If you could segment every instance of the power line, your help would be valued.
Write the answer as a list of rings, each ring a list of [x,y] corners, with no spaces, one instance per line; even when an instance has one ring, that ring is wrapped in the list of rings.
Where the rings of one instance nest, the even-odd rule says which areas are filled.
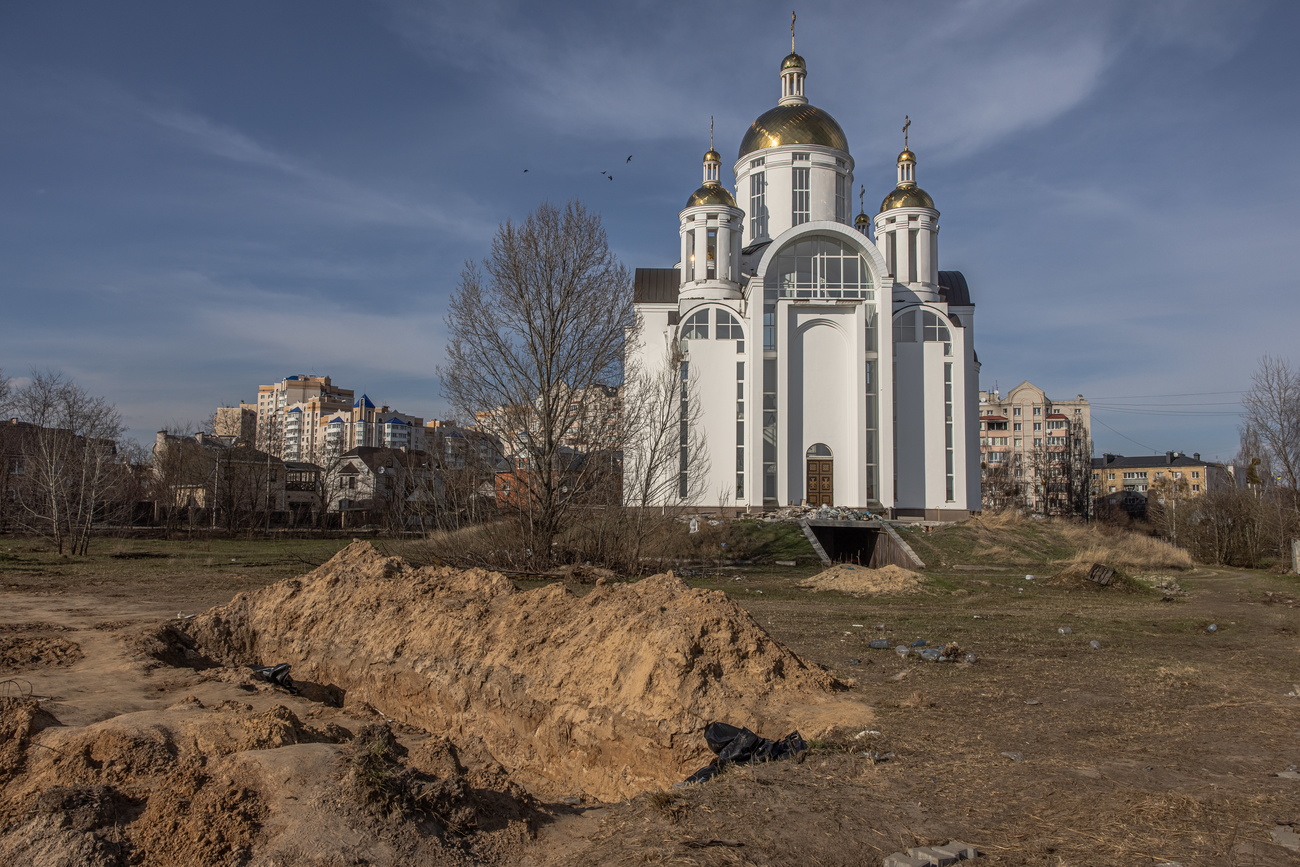
[[[1237,390],[1235,391],[1203,392],[1204,393],[1176,393],[1144,395],[1112,396],[1103,396],[1092,398],[1087,398],[1090,402],[1094,400],[1137,399],[1164,397],[1213,396],[1231,394],[1244,394],[1246,390]]]
[[[1154,447],[1142,443],[1127,436],[1102,420],[1098,418],[1094,420],[1111,430],[1121,437],[1154,453],[1160,451]]]

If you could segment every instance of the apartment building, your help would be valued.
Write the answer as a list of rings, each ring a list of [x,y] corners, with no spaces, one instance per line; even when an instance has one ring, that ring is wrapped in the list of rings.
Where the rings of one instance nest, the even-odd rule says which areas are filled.
[[[997,390],[979,391],[981,480],[983,508],[988,509],[1023,508],[1035,513],[1068,513],[1072,509],[1063,501],[1080,499],[1076,494],[1086,493],[1091,452],[1091,424],[1089,403],[1082,395],[1066,400],[1053,400],[1029,381],[1024,381],[1003,395]]]
[[[256,439],[258,447],[290,461],[324,462],[356,447],[426,450],[428,443],[422,418],[398,412],[385,405],[376,406],[366,393],[357,398],[354,390],[335,386],[328,376],[293,375],[275,384],[259,386],[257,404],[241,404],[241,410],[246,407],[254,410],[256,415]]]

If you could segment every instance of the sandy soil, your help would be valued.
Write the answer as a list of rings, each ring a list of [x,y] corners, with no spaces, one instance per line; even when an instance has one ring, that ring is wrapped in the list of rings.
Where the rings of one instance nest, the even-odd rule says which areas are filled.
[[[54,579],[11,581],[0,567],[0,864],[517,864],[544,867],[621,863],[722,865],[877,864],[892,851],[958,838],[980,847],[982,863],[1005,865],[1300,865],[1290,834],[1300,830],[1300,588],[1294,578],[1216,569],[1178,575],[1185,597],[1037,584],[1018,574],[966,571],[928,575],[925,595],[854,596],[797,589],[801,574],[744,570],[695,582],[736,599],[776,644],[850,687],[843,695],[873,712],[862,726],[823,727],[804,761],[733,769],[706,784],[677,789],[664,783],[700,755],[689,754],[641,793],[609,804],[586,792],[519,786],[483,740],[430,730],[311,681],[299,697],[252,678],[245,668],[173,666],[147,654],[150,639],[201,666],[155,627],[229,598],[250,580],[236,575],[223,598],[220,581],[141,595],[122,574],[87,592]],[[975,664],[929,662],[867,647],[874,637],[895,644],[956,642],[979,656]],[[643,628],[618,637],[629,653]],[[556,611],[584,610],[556,595]],[[517,604],[509,592],[486,608]]]

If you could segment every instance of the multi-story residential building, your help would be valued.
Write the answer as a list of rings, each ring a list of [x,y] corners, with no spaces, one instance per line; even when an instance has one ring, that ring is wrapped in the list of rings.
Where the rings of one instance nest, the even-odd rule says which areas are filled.
[[[1089,402],[1081,395],[1069,400],[1053,400],[1031,382],[1023,381],[1004,396],[997,390],[979,391],[981,473],[984,509],[996,509],[1010,507],[1023,508],[1035,513],[1069,514],[1087,496],[1091,455]]]
[[[257,405],[240,404],[256,411],[256,439],[259,447],[290,461],[311,461],[322,463],[336,458],[347,451],[358,447],[427,449],[423,418],[398,412],[386,406],[377,407],[365,393],[356,398],[354,390],[334,386],[329,376],[295,375],[271,385],[260,386]]]
[[[215,436],[232,437],[250,443],[255,442],[256,438],[258,410],[258,404],[241,403],[237,406],[216,408],[213,420],[213,432]]]
[[[1126,492],[1146,494],[1150,491],[1169,489],[1190,495],[1196,495],[1234,485],[1231,468],[1223,464],[1202,460],[1198,452],[1189,457],[1181,452],[1169,451],[1163,455],[1147,456],[1125,456],[1106,454],[1092,461],[1092,491],[1097,497]]]
[[[339,516],[340,525],[345,527],[371,523],[382,523],[393,529],[426,529],[430,527],[442,498],[442,484],[433,455],[423,451],[363,446],[347,450],[322,474],[327,510]]]

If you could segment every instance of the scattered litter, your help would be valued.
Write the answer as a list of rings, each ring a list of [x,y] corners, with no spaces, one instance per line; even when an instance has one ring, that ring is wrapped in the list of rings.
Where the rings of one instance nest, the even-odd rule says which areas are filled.
[[[905,645],[900,644],[894,648],[896,653],[902,658],[906,658],[909,652],[909,648]]]
[[[1025,757],[1022,753],[1013,751],[1005,751],[1000,754],[1009,759],[1014,763],[1021,763],[1025,761]]]
[[[778,740],[762,738],[746,728],[737,727],[723,722],[712,722],[705,728],[704,735],[706,742],[717,758],[684,780],[686,784],[704,782],[712,778],[728,764],[752,764],[794,757],[807,750],[807,744],[796,731]]]
[[[861,757],[869,759],[873,764],[877,764],[885,762],[895,758],[896,756],[894,752],[863,751],[857,754]]]
[[[1094,650],[1100,650],[1101,646],[1100,642],[1096,640],[1091,640],[1089,643],[1090,648]]]
[[[868,646],[872,649],[887,649],[891,646],[889,640],[885,639],[874,639],[869,642]]]
[[[773,563],[778,566],[788,567],[792,567],[796,565],[796,561],[792,560],[777,560]]]
[[[1217,624],[1211,623],[1206,628],[1206,632],[1211,633],[1217,632],[1218,628]]]
[[[1024,580],[1029,581],[1035,580],[1034,579],[1035,575],[1029,574],[1024,575]]]
[[[927,661],[937,662],[941,660],[941,650],[938,648],[923,648],[917,651],[917,655],[921,658]]]
[[[864,624],[851,624],[852,627],[857,628],[864,628]]]
[[[973,652],[965,654],[964,661],[968,664],[973,664],[978,662],[979,657],[974,653]]]
[[[1072,634],[1073,631],[1071,627],[1067,626],[1065,626],[1058,628],[1058,633],[1065,635]]]
[[[877,730],[863,730],[854,735],[854,740],[859,740],[865,737],[881,735],[881,732]]]
[[[849,658],[845,660],[845,664],[858,665],[863,661],[859,658]]]
[[[927,640],[923,639],[919,639],[915,641],[910,645],[914,648],[927,646]]]
[[[1293,829],[1280,825],[1270,830],[1270,834],[1274,842],[1279,845],[1290,850],[1300,852],[1300,834],[1297,834]]]
[[[560,803],[569,806],[577,806],[582,803],[581,798],[577,796],[567,796],[560,798]]]
[[[1298,772],[1295,765],[1288,765],[1287,769],[1282,771],[1270,774],[1269,776],[1279,778],[1300,780],[1300,772]]]
[[[1030,699],[1023,702],[1027,705],[1040,705],[1042,702],[1038,699]]]
[[[897,852],[885,857],[882,867],[932,867],[932,865],[950,865],[962,860],[975,859],[980,854],[974,846],[958,841],[953,840],[941,846],[917,847],[909,849],[907,853]]]
[[[1286,697],[1300,697],[1300,684],[1293,684],[1293,688],[1291,692],[1286,693]]]
[[[297,690],[290,676],[290,663],[281,663],[271,666],[249,666],[256,676],[266,681],[285,689],[292,695],[298,695]]]

